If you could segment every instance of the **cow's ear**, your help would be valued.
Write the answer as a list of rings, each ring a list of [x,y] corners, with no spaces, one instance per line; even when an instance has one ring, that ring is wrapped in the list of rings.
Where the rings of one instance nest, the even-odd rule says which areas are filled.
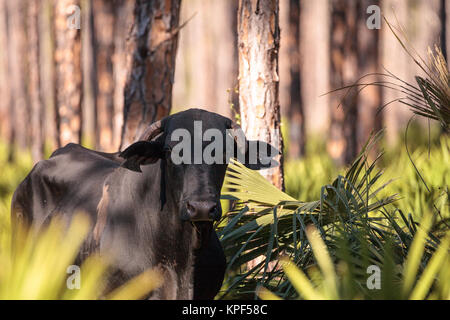
[[[155,163],[157,160],[162,158],[164,154],[162,144],[158,142],[154,141],[139,141],[132,144],[119,154],[119,156],[125,159],[121,166],[133,171],[142,172],[140,166],[143,165]]]
[[[245,157],[245,161],[244,165],[248,168],[254,170],[258,170],[270,168],[275,167],[279,165],[278,161],[274,160],[273,158],[280,155],[280,151],[272,145],[262,141],[248,140],[247,145]]]

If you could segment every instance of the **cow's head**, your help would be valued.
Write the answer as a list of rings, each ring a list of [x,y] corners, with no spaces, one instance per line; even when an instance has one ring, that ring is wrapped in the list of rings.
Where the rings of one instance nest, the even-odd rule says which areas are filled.
[[[278,154],[278,150],[265,143],[247,140],[239,126],[229,119],[217,114],[197,109],[192,109],[166,117],[160,121],[153,123],[141,136],[139,141],[131,145],[119,155],[126,159],[122,166],[140,173],[142,165],[151,164],[161,160],[162,177],[161,190],[168,190],[171,194],[171,199],[178,204],[180,219],[193,222],[218,220],[221,216],[220,193],[224,179],[228,161],[231,156],[236,157],[248,167],[255,170],[276,165],[275,161],[271,159],[271,155]],[[162,204],[165,200],[165,196],[162,191]],[[262,149],[266,155],[264,160]]]

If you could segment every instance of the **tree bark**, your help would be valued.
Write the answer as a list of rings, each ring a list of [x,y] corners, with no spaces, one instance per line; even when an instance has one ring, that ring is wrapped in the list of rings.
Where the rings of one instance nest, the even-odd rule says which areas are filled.
[[[290,86],[289,90],[290,96],[290,104],[288,114],[290,125],[289,135],[290,139],[289,144],[289,156],[293,159],[297,159],[304,155],[305,149],[305,132],[304,119],[303,104],[301,90],[300,63],[300,1],[296,0],[289,0],[289,37],[288,37],[290,72]]]
[[[360,0],[358,3],[358,66],[360,77],[366,75],[380,72],[380,56],[379,52],[380,36],[380,30],[374,29],[369,29],[366,24],[367,18],[366,9],[371,5],[381,6],[380,0]],[[374,85],[370,85],[362,90],[358,96],[358,151],[366,143],[371,133],[381,130],[383,121],[381,112],[377,112],[381,106],[382,96],[382,91],[380,86]],[[378,75],[373,75],[364,79],[363,83],[373,82],[377,82],[381,80]]]
[[[283,144],[280,127],[279,83],[278,68],[278,56],[280,36],[279,21],[278,22],[279,6],[277,0],[262,0],[258,1],[246,0],[240,0],[238,11],[238,39],[239,61],[239,99],[242,128],[249,140],[261,140],[271,144],[276,147],[282,152]],[[261,171],[262,175],[280,189],[284,189],[283,168],[283,159],[281,154],[275,157],[281,166]]]
[[[114,51],[113,62],[114,84],[114,102],[113,125],[113,138],[115,150],[119,150],[121,141],[124,117],[124,92],[127,75],[127,55],[126,46],[127,40],[130,34],[133,23],[133,16],[134,2],[127,0],[116,0],[115,14],[116,16],[114,27]]]
[[[40,0],[41,14],[39,21],[39,30],[40,54],[39,59],[41,86],[41,94],[45,118],[44,117],[43,133],[45,140],[44,142],[49,149],[52,150],[56,149],[58,145],[57,124],[55,120],[56,116],[55,66],[54,61],[54,34],[53,29],[54,25],[53,20],[53,0]]]
[[[238,70],[237,55],[237,36],[235,28],[230,28],[230,25],[236,26],[237,1],[211,1],[212,9],[210,12],[221,12],[217,16],[209,14],[209,22],[213,27],[212,33],[213,42],[210,44],[215,66],[214,75],[215,93],[213,111],[228,117],[232,116],[232,105],[237,101],[233,101],[233,92],[237,85]]]
[[[77,13],[76,8],[80,6],[80,0],[59,0],[54,2],[54,22],[55,42],[54,61],[55,59],[56,103],[57,129],[58,135],[58,146],[63,146],[70,142],[81,143],[81,138],[82,112],[81,108],[82,94],[82,86],[81,81],[82,77],[81,58],[81,33],[79,29],[73,27],[69,27],[69,19],[76,18]]]
[[[341,88],[347,85],[353,84],[357,79],[357,68],[358,64],[357,49],[357,6],[356,1],[338,0],[332,0],[331,3],[330,57],[331,61],[331,68],[330,81],[331,89]],[[331,106],[330,133],[327,147],[331,156],[338,165],[345,165],[350,163],[357,154],[357,121],[358,117],[357,98],[355,90],[347,96],[332,94]]]
[[[302,97],[305,115],[305,128],[309,135],[319,137],[326,141],[329,130],[330,120],[330,103],[331,99],[330,95],[323,95],[330,90],[330,61],[329,57],[330,53],[330,10],[331,4],[329,0],[315,0],[313,1],[300,1],[300,28],[301,78],[305,80],[301,82],[302,90]]]
[[[94,29],[96,64],[96,133],[96,143],[97,149],[104,151],[115,151],[115,141],[113,141],[114,111],[114,87],[113,64],[115,20],[115,11],[116,1],[106,0],[97,0],[92,3],[93,7],[94,23]]]
[[[43,158],[44,144],[44,135],[43,128],[45,116],[45,111],[43,107],[41,94],[40,63],[40,46],[39,29],[40,1],[38,0],[29,0],[27,8],[27,23],[28,45],[28,53],[29,79],[28,94],[30,99],[31,115],[31,150],[33,161],[36,162]]]
[[[12,131],[14,127],[11,124],[12,119],[10,113],[11,112],[10,105],[11,101],[10,92],[11,88],[10,87],[8,67],[9,66],[8,47],[8,24],[7,17],[8,17],[6,0],[0,0],[0,96],[2,97],[0,100],[0,136],[6,142],[10,142],[11,137],[13,136]]]
[[[11,85],[11,107],[10,111],[11,125],[13,129],[10,143],[23,149],[27,148],[29,144],[30,132],[30,113],[27,95],[26,80],[25,76],[27,73],[27,57],[26,50],[27,46],[26,39],[25,28],[23,24],[26,18],[24,14],[25,10],[25,3],[21,0],[16,1],[7,1],[8,15],[9,44],[8,45],[9,67],[9,73]]]
[[[97,67],[95,51],[94,21],[93,6],[94,1],[88,0],[80,0],[81,6],[81,18],[84,26],[81,29],[81,42],[82,80],[82,130],[82,140],[84,144],[92,147],[99,148],[97,141],[98,136],[96,120],[96,115],[97,109],[96,105],[97,91]]]
[[[129,57],[127,78],[124,95],[124,124],[122,134],[121,149],[125,148],[137,138],[149,124],[169,114],[171,109],[172,99],[172,90],[174,75],[178,35],[179,19],[181,0],[153,1],[136,0],[134,11],[134,22],[127,50]]]

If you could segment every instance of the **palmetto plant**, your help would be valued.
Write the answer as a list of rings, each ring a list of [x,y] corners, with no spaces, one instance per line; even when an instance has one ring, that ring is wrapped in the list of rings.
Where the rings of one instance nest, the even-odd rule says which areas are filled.
[[[77,254],[89,229],[89,220],[86,216],[79,214],[72,219],[70,225],[67,229],[62,220],[54,219],[44,231],[37,234],[33,229],[29,230],[19,226],[10,245],[3,245],[0,249],[0,299],[28,299],[32,300],[39,299],[49,300],[58,299],[138,299],[144,297],[161,283],[160,277],[156,271],[148,270],[112,292],[104,292],[105,282],[108,275],[108,263],[107,258],[93,255],[86,260],[80,268],[79,288],[68,286],[68,281],[72,271],[68,272],[68,267],[73,265]]]
[[[320,271],[317,271],[315,280],[310,279],[306,274],[287,258],[282,258],[281,263],[284,271],[301,298],[310,300],[323,299],[384,298],[411,299],[416,300],[428,298],[433,299],[450,299],[450,259],[448,254],[450,241],[450,231],[441,242],[433,255],[428,259],[423,267],[423,257],[427,250],[427,236],[431,223],[431,215],[424,217],[419,230],[417,231],[409,250],[406,261],[401,265],[385,264],[376,276],[380,276],[384,281],[380,281],[379,286],[363,289],[365,284],[354,280],[359,278],[351,266],[353,262],[349,257],[344,257],[338,266],[340,270],[336,270],[326,246],[316,229],[312,227],[307,230],[307,235]],[[259,288],[258,295],[263,299],[279,299],[281,298],[264,288]],[[392,253],[386,253],[385,259],[388,258],[394,260]],[[391,276],[382,276],[384,273]]]
[[[407,257],[404,249],[412,240],[412,235],[407,226],[413,231],[416,224],[399,213],[395,216],[388,214],[384,207],[396,200],[397,196],[393,195],[380,198],[379,195],[389,182],[381,183],[380,179],[382,175],[375,167],[378,158],[373,162],[369,163],[365,152],[381,137],[380,132],[370,140],[344,176],[340,176],[331,184],[322,187],[320,199],[310,202],[301,202],[275,188],[256,172],[252,172],[235,160],[230,163],[224,186],[228,191],[224,192],[224,198],[237,201],[235,209],[223,217],[227,223],[219,230],[219,235],[229,261],[227,271],[228,277],[221,297],[226,298],[238,297],[243,298],[254,298],[257,286],[264,286],[283,298],[297,297],[297,293],[279,265],[281,256],[288,256],[296,265],[305,270],[314,265],[314,253],[306,235],[307,225],[315,225],[330,251],[334,260],[347,253],[355,260],[353,266],[361,272],[365,266],[376,262],[384,263],[382,253],[386,248],[386,243],[393,243],[392,248],[401,262]],[[253,264],[248,263],[254,259],[263,256]],[[396,222],[397,217],[402,217],[400,224]],[[349,248],[349,253],[340,249]]]

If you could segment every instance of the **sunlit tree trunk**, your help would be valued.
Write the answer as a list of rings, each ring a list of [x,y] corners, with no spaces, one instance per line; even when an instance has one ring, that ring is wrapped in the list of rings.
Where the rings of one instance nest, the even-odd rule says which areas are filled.
[[[115,1],[107,0],[97,0],[92,2],[94,19],[94,25],[96,64],[96,83],[97,87],[96,94],[96,143],[97,149],[104,151],[114,151],[113,131],[114,119],[114,88],[113,65],[115,18]]]
[[[41,95],[43,103],[45,119],[44,121],[43,132],[45,138],[45,142],[51,151],[57,147],[59,138],[57,134],[56,112],[55,75],[53,29],[53,0],[40,0],[41,11],[41,15],[39,20],[40,24],[39,28],[40,56],[39,55],[40,63]]]
[[[357,6],[356,1],[338,0],[331,0],[331,6],[330,53],[331,65],[330,84],[332,89],[342,88],[344,86],[353,84],[357,79],[357,68],[358,64],[357,49]],[[331,105],[330,133],[328,141],[328,151],[337,164],[341,165],[348,164],[353,160],[357,153],[357,121],[358,117],[357,100],[357,93],[352,93],[346,96],[335,94],[332,96]]]
[[[45,110],[42,105],[41,92],[40,65],[40,48],[39,27],[40,5],[41,4],[39,0],[29,0],[27,3],[27,25],[28,47],[28,59],[29,79],[28,92],[31,110],[31,149],[33,161],[36,162],[42,159],[44,146],[44,137],[43,128],[45,116]]]
[[[116,17],[114,27],[114,49],[113,64],[114,86],[114,102],[113,125],[113,138],[115,150],[119,150],[121,140],[124,117],[124,91],[127,75],[126,58],[127,60],[126,47],[127,39],[129,37],[133,22],[133,17],[134,1],[122,0],[116,0],[115,13]]]
[[[382,67],[401,79],[412,83],[416,83],[411,73],[415,76],[416,69],[414,63],[411,65],[411,59],[388,27],[384,24],[381,30],[381,61]],[[391,102],[404,96],[404,94],[395,90],[384,88],[382,89],[383,105],[390,103],[387,107],[383,109],[383,125],[386,129],[386,143],[391,147],[397,146],[399,142],[399,138],[403,135],[403,131],[412,114],[409,108],[405,108],[396,102],[392,103]],[[382,0],[382,10],[383,14],[388,21],[395,26],[399,24],[405,28],[408,33],[408,38],[411,38],[412,34],[408,32],[408,24],[411,20],[411,13],[407,6],[412,3],[407,1],[389,0]],[[420,28],[413,32],[417,34]],[[427,4],[432,1],[427,0]],[[421,4],[416,2],[416,5]]]
[[[358,53],[358,66],[359,76],[362,76],[381,72],[380,67],[379,51],[380,37],[380,30],[376,29],[369,29],[367,26],[367,17],[366,10],[371,5],[376,5],[380,6],[380,0],[362,0],[358,2],[358,45],[357,49]],[[382,113],[376,113],[381,106],[382,96],[381,98],[382,91],[380,86],[376,85],[371,85],[363,89],[358,96],[358,150],[366,143],[371,133],[378,131],[382,128]],[[365,78],[362,82],[364,83],[380,81],[380,77],[375,75]]]
[[[290,80],[289,92],[290,94],[290,105],[288,113],[290,123],[289,138],[290,136],[289,147],[289,156],[294,159],[298,158],[304,155],[305,147],[305,132],[304,119],[303,104],[301,90],[300,63],[300,1],[296,0],[289,0],[289,37],[288,44],[289,48]]]
[[[134,23],[127,50],[128,54],[128,60],[127,64],[128,72],[124,95],[124,123],[122,136],[121,149],[125,148],[137,138],[149,124],[169,114],[172,102],[172,90],[174,75],[179,23],[179,15],[181,0],[153,1],[136,0],[134,11]]]
[[[234,109],[237,109],[237,77],[238,71],[237,46],[237,0],[221,1],[190,0],[182,3],[180,20],[184,22],[188,21],[183,28],[179,38],[178,51],[175,74],[175,82],[173,90],[173,104],[177,111],[194,106],[198,106],[207,110],[230,117],[232,113],[231,105],[234,104]],[[219,14],[210,14],[215,11]]]
[[[81,34],[80,30],[76,28],[76,19],[81,17],[77,13],[77,8],[81,8],[78,0],[59,0],[54,2],[54,22],[55,44],[54,57],[55,61],[56,105],[58,140],[59,146],[63,146],[70,142],[79,143],[81,139],[81,126],[82,112],[81,108],[82,94],[82,90],[81,81],[82,77],[81,60]]]
[[[8,28],[6,0],[0,0],[0,97],[1,95],[0,104],[0,136],[5,142],[9,142],[12,135],[13,126],[11,124],[12,119],[10,115],[10,89],[11,91],[10,85],[8,67],[8,63],[9,59],[8,54]]]
[[[9,80],[11,84],[11,100],[12,102],[10,111],[11,121],[11,125],[15,129],[12,131],[11,142],[19,147],[24,149],[29,145],[30,131],[30,118],[29,105],[27,99],[26,77],[27,73],[27,52],[26,54],[27,47],[24,23],[26,16],[25,2],[21,0],[19,1],[7,1],[8,14],[8,18],[9,41],[8,45],[9,67]]]
[[[279,7],[277,0],[264,0],[258,1],[240,0],[238,11],[238,37],[239,59],[239,101],[242,127],[248,139],[255,140],[262,140],[275,146],[282,152],[283,144],[280,128],[279,84],[278,67],[278,57],[280,34],[278,16]],[[280,166],[266,170],[260,171],[265,177],[280,189],[284,188],[282,155],[278,155],[274,158],[280,162]]]
[[[215,93],[215,105],[213,111],[229,117],[232,114],[231,103],[235,103],[233,92],[237,85],[237,79],[238,67],[236,42],[237,44],[236,23],[237,1],[212,1],[213,8],[211,12],[219,12],[222,14],[214,15],[209,14],[209,19],[210,23],[213,27],[213,38],[214,42],[211,45],[211,49],[214,60],[215,67],[217,72],[214,72],[214,83],[216,84]]]
[[[82,125],[82,143],[88,146],[98,148],[97,140],[98,136],[96,125],[96,117],[97,79],[96,72],[97,68],[96,57],[94,49],[95,44],[94,33],[94,23],[93,10],[92,6],[95,1],[87,0],[80,0],[81,4],[81,15],[83,24],[81,30],[81,40],[82,46],[81,50],[82,70]]]
[[[300,1],[300,28],[301,78],[303,108],[305,115],[305,126],[308,134],[326,140],[328,135],[330,118],[330,95],[323,95],[330,90],[330,61],[329,57],[330,53],[330,2],[329,0],[315,0],[313,1]]]

